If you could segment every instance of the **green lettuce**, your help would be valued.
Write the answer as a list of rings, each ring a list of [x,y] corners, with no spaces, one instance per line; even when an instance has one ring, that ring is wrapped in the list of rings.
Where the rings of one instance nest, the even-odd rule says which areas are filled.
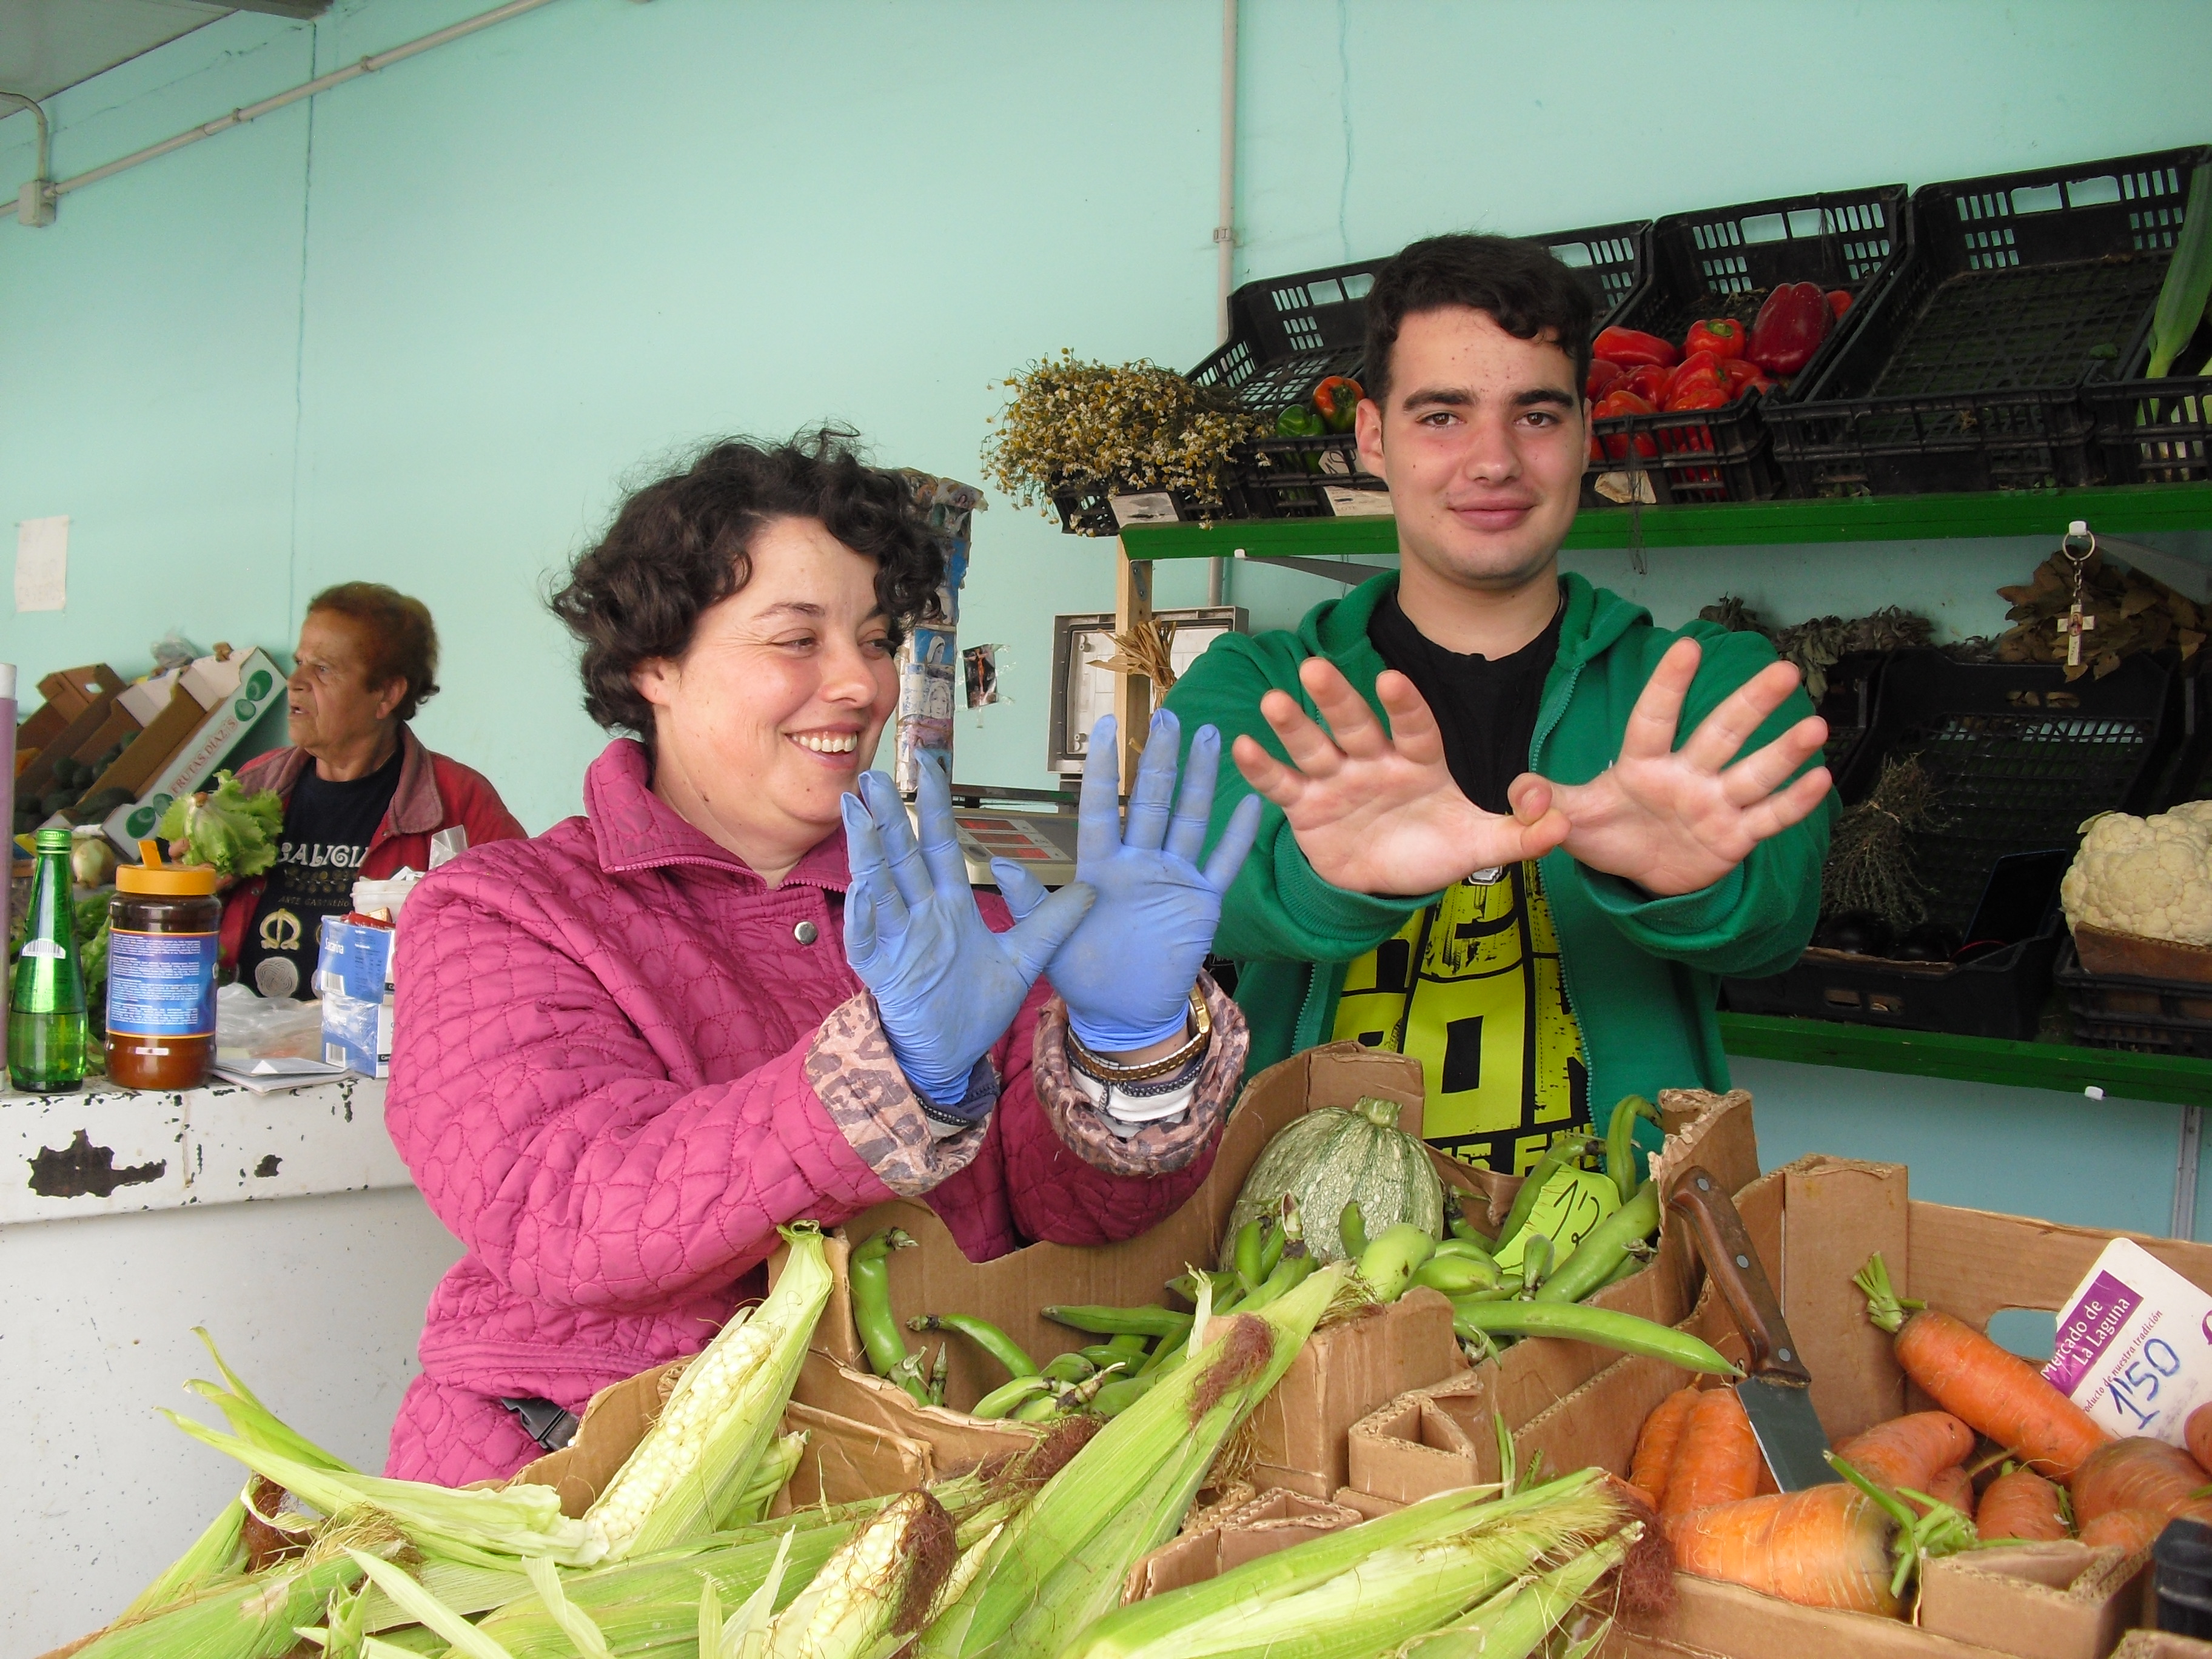
[[[164,842],[185,841],[191,862],[210,865],[222,875],[240,878],[259,875],[273,866],[283,823],[283,802],[273,790],[247,796],[230,771],[219,771],[214,790],[180,797],[171,803],[155,832]]]

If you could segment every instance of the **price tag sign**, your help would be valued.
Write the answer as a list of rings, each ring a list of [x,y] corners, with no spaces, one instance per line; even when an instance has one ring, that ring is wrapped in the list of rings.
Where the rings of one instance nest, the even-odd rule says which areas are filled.
[[[1528,1222],[1496,1255],[1499,1267],[1516,1276],[1521,1272],[1528,1239],[1539,1233],[1553,1240],[1554,1272],[1585,1236],[1620,1207],[1618,1186],[1609,1176],[1571,1167],[1558,1168],[1545,1182]]]
[[[2179,1446],[2191,1411],[2212,1397],[2212,1297],[2129,1239],[2116,1239],[2107,1246],[2058,1317],[2053,1358],[2042,1374],[2100,1425],[2119,1437],[2151,1437]]]

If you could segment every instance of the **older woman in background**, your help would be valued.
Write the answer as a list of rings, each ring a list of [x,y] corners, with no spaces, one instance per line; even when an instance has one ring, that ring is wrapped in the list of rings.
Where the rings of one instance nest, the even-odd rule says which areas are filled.
[[[265,875],[239,884],[226,897],[220,954],[241,981],[267,998],[310,997],[323,917],[347,914],[356,879],[386,878],[404,866],[427,872],[434,856],[526,834],[482,775],[421,744],[408,725],[423,702],[436,693],[437,638],[431,614],[422,602],[381,584],[357,581],[326,588],[309,602],[287,684],[289,746],[259,756],[239,769],[239,781],[247,791],[275,790],[286,803],[277,864]]]
[[[1097,1244],[1139,1234],[1178,1206],[1208,1170],[1247,1051],[1242,1016],[1200,970],[1226,886],[1250,842],[1252,816],[1199,868],[1219,741],[1201,732],[1178,800],[1174,734],[1150,744],[1122,833],[1109,732],[1092,745],[1078,883],[1048,897],[1021,871],[997,866],[1006,900],[970,890],[941,772],[924,774],[916,836],[887,777],[862,771],[895,705],[897,641],[942,579],[941,557],[908,510],[903,487],[827,432],[788,446],[725,442],[631,497],[553,602],[581,644],[586,709],[617,736],[586,775],[586,811],[533,840],[479,848],[423,884],[401,928],[388,1127],[431,1206],[467,1249],[436,1291],[391,1447],[392,1474],[454,1484],[509,1474],[551,1443],[599,1388],[703,1346],[743,1297],[761,1294],[777,1224],[807,1217],[830,1226],[896,1194],[927,1200],[974,1260],[1037,1240]]]

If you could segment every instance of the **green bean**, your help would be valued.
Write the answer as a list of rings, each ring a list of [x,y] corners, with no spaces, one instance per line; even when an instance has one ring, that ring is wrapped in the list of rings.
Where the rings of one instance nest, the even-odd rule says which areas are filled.
[[[1425,1229],[1411,1223],[1393,1224],[1370,1243],[1358,1258],[1358,1276],[1378,1303],[1395,1302],[1409,1285],[1415,1272],[1431,1257],[1436,1241]]]
[[[946,1342],[939,1345],[930,1370],[927,1388],[928,1403],[933,1406],[943,1404],[949,1375],[949,1358],[950,1343]]]
[[[1479,1258],[1438,1250],[1413,1272],[1412,1283],[1455,1296],[1498,1287],[1502,1282],[1498,1268],[1486,1257]]]
[[[1577,1303],[1606,1284],[1627,1256],[1628,1247],[1650,1236],[1660,1225],[1659,1191],[1656,1183],[1647,1182],[1626,1204],[1597,1224],[1535,1294],[1535,1301],[1548,1303]]]
[[[1198,1302],[1201,1285],[1211,1285],[1213,1297],[1218,1299],[1239,1287],[1235,1271],[1218,1271],[1192,1269],[1166,1282],[1165,1288],[1194,1304]]]
[[[970,1410],[969,1415],[986,1419],[1002,1419],[1023,1402],[1049,1391],[1052,1384],[1041,1376],[1029,1376],[1013,1379],[983,1396]]]
[[[1659,1359],[1686,1370],[1722,1376],[1737,1376],[1736,1369],[1715,1349],[1692,1334],[1618,1311],[1586,1306],[1516,1300],[1483,1302],[1469,1297],[1455,1301],[1455,1332],[1464,1340],[1486,1339],[1494,1334],[1539,1336],[1583,1342]]]
[[[1091,1334],[1109,1336],[1130,1334],[1154,1336],[1178,1337],[1187,1334],[1193,1322],[1193,1316],[1151,1304],[1135,1307],[1117,1307],[1097,1305],[1053,1305],[1040,1310],[1043,1317],[1053,1322]]]
[[[890,1252],[912,1247],[915,1241],[896,1226],[878,1232],[851,1250],[848,1261],[848,1277],[854,1321],[871,1368],[878,1376],[891,1377],[908,1370],[910,1354],[890,1305],[888,1261]],[[896,1377],[920,1402],[926,1403],[927,1385],[916,1376],[911,1381],[902,1374]]]
[[[1497,1248],[1502,1249],[1525,1225],[1547,1180],[1559,1170],[1579,1159],[1590,1144],[1589,1138],[1577,1133],[1557,1137],[1522,1184],[1497,1237]]]
[[[1081,1383],[1095,1374],[1099,1368],[1079,1352],[1064,1352],[1046,1364],[1038,1373],[1055,1383],[1071,1385]]]
[[[1246,1222],[1238,1230],[1233,1246],[1233,1255],[1236,1275],[1240,1285],[1248,1293],[1256,1288],[1264,1277],[1260,1267],[1263,1249],[1262,1228],[1260,1221],[1255,1218]]]
[[[1496,1264],[1493,1256],[1480,1246],[1463,1237],[1454,1236],[1439,1240],[1435,1255],[1457,1256],[1488,1264],[1494,1267]]]
[[[1549,1236],[1538,1232],[1529,1237],[1524,1243],[1521,1271],[1522,1293],[1532,1295],[1543,1281],[1553,1262],[1556,1248],[1555,1243]]]
[[[1355,1199],[1347,1201],[1340,1213],[1338,1224],[1341,1247],[1346,1259],[1356,1261],[1364,1255],[1370,1242],[1364,1225],[1364,1211]]]
[[[1617,1103],[1609,1122],[1606,1145],[1606,1171],[1613,1179],[1624,1206],[1636,1195],[1638,1184],[1635,1166],[1634,1124],[1638,1116],[1647,1118],[1656,1124],[1660,1122],[1658,1113],[1649,1100],[1633,1093]]]
[[[1234,1311],[1251,1312],[1266,1306],[1294,1289],[1320,1265],[1301,1246],[1296,1254],[1285,1255],[1271,1275],[1257,1290],[1237,1304]]]
[[[1013,1420],[1027,1422],[1042,1421],[1058,1414],[1061,1408],[1060,1398],[1054,1394],[1048,1393],[1032,1398],[1019,1407],[1012,1413]]]
[[[981,1318],[960,1314],[939,1315],[924,1314],[908,1320],[908,1328],[915,1332],[945,1331],[959,1334],[981,1348],[1012,1376],[1036,1374],[1039,1369],[1023,1349],[997,1326]]]
[[[1093,1409],[1101,1415],[1110,1419],[1119,1414],[1144,1396],[1158,1379],[1159,1372],[1146,1371],[1134,1376],[1120,1377],[1101,1388],[1091,1402]]]
[[[1090,1345],[1077,1350],[1084,1358],[1095,1367],[1102,1367],[1116,1362],[1141,1357],[1146,1351],[1140,1347],[1133,1352],[1107,1345]]]
[[[1497,1242],[1479,1230],[1467,1214],[1467,1205],[1474,1195],[1454,1188],[1446,1187],[1447,1242],[1455,1239],[1472,1243],[1488,1252],[1494,1252]]]
[[[1139,1333],[1123,1333],[1109,1338],[1104,1346],[1116,1357],[1131,1358],[1144,1356],[1148,1352],[1152,1339],[1148,1335]]]
[[[1282,1258],[1290,1239],[1286,1229],[1271,1216],[1263,1230],[1262,1243],[1258,1277],[1263,1282],[1273,1273]]]

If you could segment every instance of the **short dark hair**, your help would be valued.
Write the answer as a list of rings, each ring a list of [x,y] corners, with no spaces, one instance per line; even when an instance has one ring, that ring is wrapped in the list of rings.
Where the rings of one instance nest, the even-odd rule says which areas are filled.
[[[1413,242],[1380,268],[1366,300],[1364,394],[1381,404],[1390,388],[1390,353],[1407,316],[1453,306],[1485,312],[1509,333],[1528,341],[1551,332],[1573,363],[1577,389],[1588,377],[1595,302],[1588,288],[1546,247],[1538,242],[1486,234],[1453,234]]]
[[[371,686],[380,687],[403,678],[408,690],[394,714],[402,722],[411,720],[422,704],[439,691],[434,678],[439,657],[438,640],[431,613],[422,602],[379,582],[351,581],[325,588],[309,601],[307,614],[325,613],[344,617],[357,624],[366,652]]]
[[[742,588],[750,578],[751,541],[766,524],[781,518],[817,520],[841,544],[876,562],[875,594],[896,639],[927,608],[944,576],[943,554],[910,506],[910,493],[898,476],[865,464],[852,432],[828,426],[776,444],[735,437],[710,441],[678,471],[639,488],[623,502],[601,541],[574,560],[566,585],[550,598],[550,608],[580,642],[585,710],[602,726],[653,737],[652,709],[632,680],[645,662],[682,656],[702,611]]]

